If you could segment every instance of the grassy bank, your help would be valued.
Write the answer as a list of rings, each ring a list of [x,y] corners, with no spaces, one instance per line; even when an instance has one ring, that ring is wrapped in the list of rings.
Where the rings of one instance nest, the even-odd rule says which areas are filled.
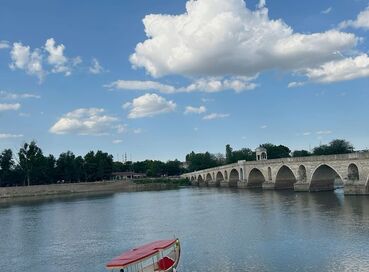
[[[135,180],[134,182],[128,181],[109,181],[97,182],[81,183],[59,184],[29,186],[6,187],[0,188],[0,199],[9,199],[23,197],[32,197],[64,195],[76,194],[101,193],[128,192],[151,190],[161,190],[174,189],[186,185],[184,180],[177,179],[173,180],[169,179],[143,179],[141,180]]]

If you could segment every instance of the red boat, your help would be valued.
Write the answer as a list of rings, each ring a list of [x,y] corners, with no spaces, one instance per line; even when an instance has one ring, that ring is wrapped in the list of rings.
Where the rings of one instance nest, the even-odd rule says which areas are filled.
[[[176,271],[177,266],[179,262],[180,256],[180,244],[178,239],[173,239],[171,240],[161,240],[150,243],[137,248],[132,249],[111,260],[106,266],[106,268],[114,271],[121,272],[155,272],[159,271],[163,272],[165,271],[172,272]]]

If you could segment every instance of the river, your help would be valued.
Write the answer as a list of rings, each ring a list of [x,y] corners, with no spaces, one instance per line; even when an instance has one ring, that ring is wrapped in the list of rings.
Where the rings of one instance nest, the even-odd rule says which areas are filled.
[[[104,264],[123,251],[153,240],[179,237],[182,245],[182,256],[178,271],[369,271],[369,197],[361,196],[344,196],[342,191],[322,193],[296,193],[288,191],[258,191],[209,188],[185,188],[177,190],[123,193],[100,196],[71,197],[27,202],[0,203],[0,271],[55,272],[85,272],[105,271]]]

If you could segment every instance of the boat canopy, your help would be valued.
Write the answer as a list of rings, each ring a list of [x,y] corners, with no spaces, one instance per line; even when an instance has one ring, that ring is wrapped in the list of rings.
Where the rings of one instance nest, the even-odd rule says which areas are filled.
[[[171,240],[161,240],[150,243],[123,253],[119,256],[114,258],[109,263],[105,266],[110,269],[117,268],[121,268],[142,260],[150,256],[154,255],[176,243],[176,239]]]

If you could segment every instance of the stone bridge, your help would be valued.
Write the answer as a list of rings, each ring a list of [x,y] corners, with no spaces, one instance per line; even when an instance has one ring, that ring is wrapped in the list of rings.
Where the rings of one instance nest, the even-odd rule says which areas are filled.
[[[247,188],[280,189],[293,189],[301,192],[305,191],[312,192],[334,190],[335,184],[339,184],[343,185],[345,194],[350,195],[356,195],[369,194],[369,152],[359,152],[349,154],[322,156],[316,156],[253,161],[239,161],[236,163],[184,174],[183,177],[188,178],[193,185],[203,186]]]

